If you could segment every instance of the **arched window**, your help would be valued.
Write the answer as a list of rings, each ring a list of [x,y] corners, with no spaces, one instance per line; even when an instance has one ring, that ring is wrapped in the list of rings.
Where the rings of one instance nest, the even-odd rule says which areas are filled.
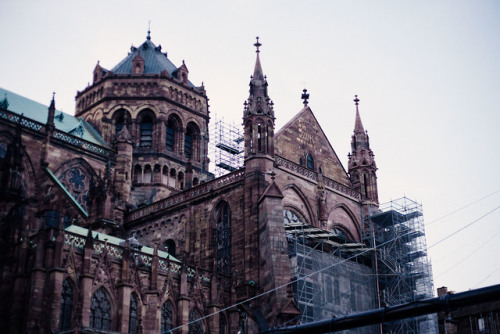
[[[91,299],[90,320],[90,327],[94,329],[103,330],[110,330],[111,324],[111,304],[104,289],[101,287],[93,294]]]
[[[184,188],[184,173],[180,172],[178,174],[178,186],[182,191]]]
[[[284,223],[287,224],[299,223],[303,224],[307,224],[307,222],[298,214],[294,211],[289,209],[284,209],[283,212]]]
[[[133,181],[136,183],[142,183],[142,169],[140,165],[136,165],[134,169]]]
[[[308,154],[307,157],[307,168],[313,170],[314,170],[314,159],[312,155],[310,154]]]
[[[68,278],[63,281],[61,296],[60,310],[59,321],[59,331],[71,330],[71,320],[73,303],[74,295],[72,285],[69,278]]]
[[[123,126],[127,124],[129,118],[128,113],[125,109],[121,109],[117,111],[116,112],[114,117],[115,131],[115,135],[116,135],[122,130]]]
[[[165,334],[170,330],[172,329],[172,323],[173,325],[172,316],[173,312],[172,311],[172,307],[169,301],[167,301],[163,303],[161,313],[161,334]]]
[[[225,202],[219,206],[216,219],[217,227],[217,233],[216,237],[217,243],[217,271],[224,274],[231,274],[231,263],[232,265],[231,255],[232,251],[231,250],[231,221],[229,205]]]
[[[301,158],[299,158],[299,165],[302,166],[303,166],[303,159]]]
[[[149,116],[144,116],[140,125],[140,146],[143,147],[150,147],[152,146],[153,136],[153,122],[151,117]]]
[[[366,198],[370,197],[368,195],[368,178],[367,174],[363,174],[364,182],[364,188],[365,196]]]
[[[263,139],[262,128],[261,124],[258,124],[257,143],[258,141],[258,152],[262,152],[262,141]]]
[[[249,134],[250,141],[250,153],[251,153],[255,152],[253,150],[253,127],[251,124],[249,129],[250,135]]]
[[[169,119],[166,126],[166,148],[171,151],[174,151],[175,139],[175,133],[176,127],[175,122],[171,119]]]
[[[136,296],[132,293],[130,296],[130,300],[129,321],[129,334],[136,334],[137,330],[138,310],[138,305]]]
[[[195,321],[200,318],[202,318],[197,310],[194,309],[190,311],[189,316],[189,323],[188,334],[203,334],[203,327],[201,321]]]
[[[143,178],[142,183],[151,183],[152,179],[152,169],[150,165],[146,165],[144,169]]]
[[[171,239],[169,239],[164,242],[165,247],[165,251],[169,254],[175,257],[176,248],[175,241]]]
[[[192,184],[193,186],[197,186],[199,183],[199,179],[195,177],[194,176]]]
[[[185,157],[190,158],[192,157],[193,149],[193,134],[194,136],[192,129],[189,127],[188,127],[185,134],[184,153]]]

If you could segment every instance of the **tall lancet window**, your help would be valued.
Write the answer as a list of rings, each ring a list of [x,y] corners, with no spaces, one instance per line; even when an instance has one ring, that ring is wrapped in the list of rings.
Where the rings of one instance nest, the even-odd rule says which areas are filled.
[[[67,277],[63,282],[61,297],[60,311],[59,322],[59,331],[71,330],[71,319],[73,303],[73,299],[74,297],[72,285]]]
[[[137,332],[138,309],[138,305],[136,296],[132,293],[130,296],[130,300],[129,321],[129,334],[136,334]]]
[[[90,327],[94,329],[101,330],[110,330],[111,324],[111,304],[104,289],[101,287],[93,294],[91,299],[90,318]]]
[[[308,154],[307,157],[307,168],[313,170],[314,170],[314,159],[312,155],[310,154]]]
[[[172,307],[169,301],[167,301],[163,303],[161,313],[161,334],[165,334],[169,332],[172,328],[173,320],[173,314]]]
[[[203,334],[203,326],[201,320],[199,321],[195,321],[201,318],[200,313],[196,310],[194,309],[190,311],[189,315],[189,319],[188,334]]]
[[[262,141],[263,139],[262,128],[261,124],[258,124],[258,132],[257,136],[258,142],[258,152],[262,152],[262,146],[263,148]]]
[[[217,272],[225,274],[231,274],[231,266],[232,262],[231,257],[231,223],[230,210],[229,206],[225,201],[218,206],[216,221],[217,225]]]

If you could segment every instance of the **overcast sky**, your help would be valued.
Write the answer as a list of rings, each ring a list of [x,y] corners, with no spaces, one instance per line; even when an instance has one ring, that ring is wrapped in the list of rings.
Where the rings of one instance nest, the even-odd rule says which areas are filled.
[[[368,131],[378,167],[379,198],[382,203],[405,195],[422,203],[427,227],[427,242],[433,266],[435,287],[446,285],[452,290],[459,291],[500,283],[500,209],[499,144],[500,106],[500,2],[493,0],[325,1],[165,1],[39,1],[3,0],[0,12],[0,87],[48,105],[55,90],[57,109],[73,114],[76,91],[86,88],[98,59],[103,67],[110,69],[126,56],[132,45],[138,46],[145,40],[150,20],[152,42],[160,45],[177,67],[185,60],[191,80],[195,85],[205,84],[213,117],[240,125],[244,101],[248,96],[248,85],[255,61],[255,37],[260,36],[262,67],[269,80],[269,93],[275,104],[277,129],[302,109],[301,93],[304,86],[310,93],[309,104],[346,168],[355,115],[354,94],[359,96],[362,121]]]

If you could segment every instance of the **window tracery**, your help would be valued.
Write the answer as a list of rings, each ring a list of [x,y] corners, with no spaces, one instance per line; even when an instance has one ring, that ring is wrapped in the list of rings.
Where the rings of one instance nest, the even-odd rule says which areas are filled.
[[[92,296],[91,300],[90,319],[90,327],[94,329],[103,330],[110,330],[111,324],[111,305],[106,293],[103,288],[99,288]]]
[[[216,237],[217,243],[217,271],[224,274],[230,274],[232,262],[231,257],[232,250],[231,249],[231,221],[229,205],[225,202],[219,206],[217,217],[217,233]]]
[[[73,301],[74,295],[72,286],[68,278],[63,281],[61,296],[60,310],[59,321],[59,331],[71,330],[71,318],[73,305]]]
[[[131,294],[130,299],[129,321],[129,334],[136,334],[137,332],[138,309],[138,305],[137,300],[134,294]]]
[[[172,323],[173,325],[172,317],[173,313],[172,311],[172,307],[169,301],[167,301],[163,303],[161,313],[161,333],[163,334],[168,333],[168,331],[172,329]]]
[[[197,310],[194,309],[190,311],[189,316],[189,325],[188,334],[203,334],[203,327],[201,321],[195,321],[200,318],[202,318]]]

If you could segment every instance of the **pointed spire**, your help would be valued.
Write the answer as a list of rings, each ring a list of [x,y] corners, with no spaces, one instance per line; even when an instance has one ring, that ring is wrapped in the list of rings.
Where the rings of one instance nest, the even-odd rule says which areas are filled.
[[[244,117],[248,116],[252,114],[262,114],[270,116],[274,118],[274,112],[272,102],[268,96],[267,87],[268,85],[266,76],[264,76],[259,56],[260,52],[260,46],[262,45],[259,41],[259,37],[257,37],[257,41],[254,45],[256,48],[256,60],[253,77],[251,75],[250,86],[250,95],[247,101],[247,105],[245,106]]]
[[[256,48],[256,54],[257,54],[256,58],[256,62],[254,70],[253,80],[260,80],[264,81],[264,77],[260,61],[260,57],[259,56],[260,52],[259,48],[262,44],[259,41],[259,37],[256,37],[257,41],[254,45]]]
[[[357,95],[355,95],[355,99],[353,101],[355,102],[356,110],[356,115],[354,132],[357,133],[364,133],[364,129],[362,123],[359,112],[359,100]]]
[[[55,92],[53,92],[53,94],[52,98],[51,103],[48,110],[49,111],[48,114],[47,124],[50,125],[54,125],[55,106]]]

